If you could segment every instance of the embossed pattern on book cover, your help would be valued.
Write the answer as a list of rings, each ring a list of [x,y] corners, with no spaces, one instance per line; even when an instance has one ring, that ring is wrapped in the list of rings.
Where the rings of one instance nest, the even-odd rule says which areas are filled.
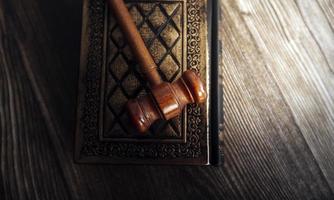
[[[138,70],[137,64],[117,24],[104,0],[84,0],[84,11],[81,62],[79,89],[78,121],[76,139],[76,159],[80,162],[134,163],[203,164],[208,163],[208,133],[207,128],[208,120],[207,105],[189,105],[180,117],[167,122],[163,121],[156,123],[145,137],[138,137],[129,125],[124,108],[125,103],[130,99],[146,94],[148,90],[148,86]],[[166,81],[171,82],[179,78],[183,71],[191,68],[199,72],[204,82],[209,83],[206,49],[206,18],[203,12],[205,5],[205,1],[195,0],[185,1],[163,0],[161,1],[126,1],[129,10],[144,40],[158,67],[161,77]]]

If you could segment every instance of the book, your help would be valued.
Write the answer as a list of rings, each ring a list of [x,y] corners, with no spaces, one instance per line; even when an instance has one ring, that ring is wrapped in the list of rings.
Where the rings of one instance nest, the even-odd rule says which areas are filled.
[[[217,100],[211,97],[217,98],[217,66],[216,57],[212,57],[216,52],[215,40],[216,34],[211,31],[216,29],[212,26],[214,13],[212,3],[204,0],[129,0],[125,2],[142,37],[157,65],[160,74],[164,81],[172,82],[180,77],[183,71],[192,69],[198,72],[206,86],[208,97],[206,103],[199,105],[193,104],[187,106],[179,117],[168,121],[161,120],[153,125],[145,135],[140,135],[130,126],[125,109],[125,105],[128,100],[148,93],[149,87],[139,71],[138,66],[125,39],[124,39],[115,19],[105,0],[84,0],[83,15],[81,57],[77,119],[77,128],[75,138],[75,160],[79,163],[141,164],[149,164],[210,165],[219,163],[218,133]]]

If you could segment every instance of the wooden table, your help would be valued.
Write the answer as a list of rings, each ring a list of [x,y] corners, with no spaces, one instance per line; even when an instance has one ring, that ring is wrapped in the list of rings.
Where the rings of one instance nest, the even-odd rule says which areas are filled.
[[[221,85],[224,95],[224,113],[225,123],[221,127],[222,132],[221,139],[225,156],[225,164],[220,167],[125,166],[95,165],[78,165],[73,163],[73,137],[75,121],[80,46],[81,18],[81,0],[60,0],[56,1],[34,0],[0,0],[0,165],[1,169],[0,190],[1,199],[334,199],[334,1],[327,0],[221,0],[220,34],[221,42]]]

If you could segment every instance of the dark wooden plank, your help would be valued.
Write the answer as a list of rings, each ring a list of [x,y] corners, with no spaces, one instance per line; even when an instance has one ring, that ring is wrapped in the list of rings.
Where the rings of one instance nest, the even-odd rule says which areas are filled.
[[[1,69],[0,76],[1,84],[0,101],[1,141],[1,175],[2,195],[7,199],[34,199],[38,197],[41,199],[68,199],[71,195],[68,190],[68,185],[66,185],[56,158],[56,152],[49,147],[52,143],[47,133],[48,131],[37,100],[33,95],[32,87],[28,83],[30,82],[23,66],[24,64],[21,58],[21,53],[15,40],[8,32],[0,31],[1,38],[0,47],[0,61]]]
[[[299,36],[308,38],[295,47],[296,54],[282,53],[289,40],[278,43],[273,38],[281,36],[284,32],[275,30],[278,15],[286,17],[285,10],[294,13],[299,12],[294,1],[286,1],[283,5],[274,0],[274,6],[268,8],[269,1],[222,1],[221,38],[224,48],[221,54],[225,104],[225,117],[224,132],[222,138],[225,154],[225,166],[216,167],[122,166],[98,165],[78,165],[73,162],[73,139],[75,123],[77,72],[79,67],[81,12],[81,1],[77,0],[68,1],[16,0],[9,1],[0,0],[0,110],[1,164],[0,191],[4,199],[188,199],[329,199],[333,196],[331,163],[333,158],[329,148],[332,140],[330,132],[334,128],[328,115],[333,109],[331,102],[319,100],[327,93],[332,100],[333,94],[328,92],[332,82],[327,72],[323,57],[319,56],[319,47],[305,30],[298,32]],[[318,1],[327,19],[331,19],[333,11],[330,1]],[[311,81],[299,89],[298,84],[291,88],[291,82],[282,75],[290,75],[300,80]],[[309,62],[304,66],[311,66],[313,76],[306,70],[301,70],[299,63],[294,58],[303,59]],[[308,104],[296,104],[290,93],[296,97],[303,97]],[[302,23],[301,17],[307,15],[307,9],[301,9],[305,13],[291,15],[298,19],[297,24]],[[316,75],[320,76],[323,81],[311,79]],[[324,89],[318,90],[319,83],[325,84]],[[310,108],[317,109],[316,115],[310,112]],[[285,32],[294,30],[285,25]],[[304,49],[312,49],[307,55]],[[277,59],[285,61],[283,66]],[[308,78],[299,79],[304,75]],[[321,102],[327,102],[326,106]]]

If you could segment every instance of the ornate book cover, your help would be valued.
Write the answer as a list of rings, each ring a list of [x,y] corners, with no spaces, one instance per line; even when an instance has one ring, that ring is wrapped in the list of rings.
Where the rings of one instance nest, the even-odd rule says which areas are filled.
[[[145,136],[140,136],[130,127],[124,107],[128,100],[147,93],[148,87],[142,76],[127,44],[105,0],[84,0],[81,57],[79,84],[78,113],[75,147],[75,158],[77,162],[82,163],[140,164],[174,164],[197,165],[208,165],[217,163],[217,131],[212,129],[217,123],[216,119],[210,117],[211,110],[216,107],[212,103],[211,95],[215,90],[216,77],[212,72],[210,52],[211,44],[211,31],[210,8],[206,0],[129,0],[125,1],[136,24],[159,69],[159,73],[165,81],[171,82],[179,78],[186,69],[194,69],[199,72],[209,95],[206,103],[201,105],[188,105],[181,116],[169,121],[160,121],[154,124]]]

